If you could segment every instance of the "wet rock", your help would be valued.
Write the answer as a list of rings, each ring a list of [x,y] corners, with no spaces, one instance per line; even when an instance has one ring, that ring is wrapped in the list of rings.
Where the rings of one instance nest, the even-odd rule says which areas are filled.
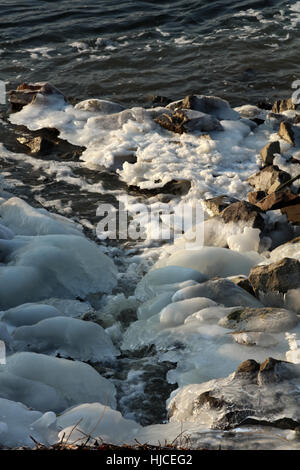
[[[224,430],[229,430],[237,427],[253,425],[270,426],[282,429],[298,429],[300,422],[300,412],[299,408],[300,392],[299,365],[279,361],[269,357],[262,365],[251,359],[240,364],[236,372],[225,378],[214,380],[206,383],[184,386],[170,402],[169,406],[170,412],[169,417],[172,422],[183,421],[189,421],[198,422],[213,429]],[[186,410],[183,418],[181,409]]]
[[[235,374],[236,377],[241,376],[243,377],[248,376],[249,378],[249,375],[257,377],[258,372],[260,368],[260,364],[255,361],[256,360],[251,359],[247,360],[246,360],[239,364],[239,365]]]
[[[241,201],[232,204],[223,211],[221,212],[221,216],[225,223],[233,222],[236,223],[246,223],[248,227],[258,228],[262,230],[264,227],[264,220],[262,216],[262,210],[256,206],[249,203],[245,201]]]
[[[284,99],[275,101],[274,106],[273,104],[272,111],[275,113],[281,113],[288,110],[295,110],[296,108],[296,107],[291,97],[288,99]]]
[[[256,191],[263,191],[268,192],[272,186],[273,188],[275,183],[278,187],[282,184],[290,180],[290,175],[286,172],[281,170],[276,166],[271,165],[264,168],[256,174],[250,176],[247,180],[248,183],[255,188]]]
[[[227,101],[215,96],[195,95],[189,95],[184,98],[181,103],[182,108],[189,109],[201,112],[213,116],[219,120],[236,120],[240,118],[239,113],[232,109]]]
[[[281,121],[280,128],[278,134],[282,139],[294,146],[295,144],[295,135],[293,127],[290,123],[283,121],[282,123]]]
[[[288,191],[283,191],[273,192],[265,197],[260,201],[256,202],[257,206],[264,211],[282,209],[283,213],[288,206],[294,206],[294,204],[300,203],[300,197],[287,190]]]
[[[192,110],[180,109],[176,109],[172,115],[167,114],[163,114],[155,118],[154,121],[164,128],[168,130],[179,134],[197,131],[199,132],[222,131],[223,129],[218,119],[214,117],[204,113]]]
[[[30,149],[30,153],[33,154],[40,154],[45,155],[51,152],[52,149],[54,144],[53,142],[47,139],[42,136],[38,136],[31,139],[26,139],[28,138],[22,137],[17,139],[20,143],[25,145]]]
[[[264,101],[260,101],[257,103],[257,107],[264,110],[271,110],[272,108],[272,104],[270,102]]]
[[[164,185],[163,187],[158,188],[146,189],[142,189],[136,186],[132,185],[128,186],[128,191],[131,192],[138,193],[145,196],[150,197],[155,196],[159,194],[182,195],[186,195],[189,191],[191,187],[191,183],[189,180],[185,180],[172,180]]]
[[[150,103],[151,102],[152,107],[156,107],[161,106],[159,107],[164,107],[171,103],[171,100],[168,98],[163,96],[157,95],[153,96],[150,96],[149,99]]]
[[[35,156],[51,156],[52,159],[67,160],[77,160],[85,149],[85,147],[76,146],[63,139],[59,139],[59,131],[51,128],[43,128],[36,131],[31,131],[25,128],[24,129],[23,136],[16,139],[19,144],[21,144],[20,148],[12,148],[13,151],[22,151],[25,153],[29,153]],[[22,126],[17,127],[21,130]]]
[[[259,370],[257,378],[258,385],[262,385],[278,383],[283,380],[291,378],[291,372],[287,369],[286,364],[288,363],[269,357],[261,364]]]
[[[295,327],[298,322],[297,316],[292,312],[288,310],[280,308],[265,307],[265,308],[248,308],[238,308],[232,311],[231,313],[224,317],[219,321],[219,325],[225,328],[232,329],[238,331],[260,332],[266,331],[274,333],[282,332]]]
[[[237,199],[229,196],[223,195],[215,197],[205,200],[204,199],[204,204],[207,209],[214,215],[218,215],[225,209],[230,205],[236,202],[240,202]]]
[[[228,278],[236,285],[241,288],[245,290],[250,294],[254,296],[255,296],[252,286],[247,277],[243,276],[237,276],[233,277]]]
[[[249,280],[257,296],[259,292],[265,292],[263,293],[277,291],[281,293],[286,293],[288,290],[300,288],[300,262],[293,258],[283,258],[282,260],[266,265],[254,266],[250,271]]]
[[[276,141],[268,143],[261,151],[260,154],[264,165],[272,165],[273,163],[274,158],[275,154],[280,154],[280,143],[277,141]]]
[[[266,195],[265,191],[253,191],[255,192],[248,193],[248,199],[251,204],[256,205],[257,203],[258,202],[266,196]]]
[[[26,105],[35,101],[38,94],[45,95],[56,95],[62,98],[66,101],[66,99],[63,94],[57,88],[50,84],[46,82],[42,82],[33,84],[27,83],[23,83],[18,86],[16,90],[11,90],[8,92],[9,96],[9,100],[11,107],[12,112],[20,111]]]

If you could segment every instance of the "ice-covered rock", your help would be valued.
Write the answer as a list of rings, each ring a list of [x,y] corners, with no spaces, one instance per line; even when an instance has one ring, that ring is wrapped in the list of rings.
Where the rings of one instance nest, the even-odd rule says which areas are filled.
[[[171,291],[163,292],[148,300],[142,303],[139,307],[137,311],[137,316],[139,320],[145,320],[158,313],[165,307],[171,303],[174,292],[172,289]]]
[[[180,288],[182,283],[187,282],[194,284],[200,282],[207,281],[207,276],[203,274],[198,270],[170,263],[168,265],[160,267],[156,265],[153,269],[146,274],[138,284],[135,291],[135,294],[138,299],[142,301],[148,300],[160,293],[168,291],[173,291],[173,293]]]
[[[273,262],[278,262],[282,260],[284,258],[292,258],[297,260],[300,261],[300,237],[297,237],[293,239],[292,240],[280,245],[271,252],[270,260]]]
[[[16,197],[12,197],[2,204],[0,206],[0,216],[3,223],[17,235],[40,235],[63,234],[68,234],[72,235],[83,236],[82,232],[78,225],[71,220],[59,215],[50,213],[44,209],[35,209],[21,199]]]
[[[57,438],[57,433],[55,425],[56,417],[54,413],[45,413],[44,415],[38,411],[31,410],[21,403],[15,402],[4,398],[0,398],[0,448],[6,448],[27,447],[32,448],[36,446],[31,436],[39,443],[47,445],[52,444]]]
[[[179,390],[169,403],[169,414],[171,422],[186,421],[196,422],[200,428],[226,429],[228,430],[239,426],[260,425],[272,426],[283,429],[294,429],[300,425],[300,417],[298,404],[299,398],[299,387],[300,373],[299,366],[269,358],[264,363],[260,364],[252,360],[244,361],[238,368],[236,372],[223,379],[214,380],[206,383],[189,385]]]
[[[132,442],[134,438],[142,428],[139,424],[132,420],[125,419],[120,412],[112,409],[100,403],[84,403],[67,410],[57,418],[57,425],[61,430],[58,437],[64,442],[72,443],[76,441],[76,443],[86,442],[88,435],[91,439],[89,444],[93,444],[95,440],[118,445]]]
[[[67,298],[73,298],[79,296],[83,298],[92,293],[109,293],[117,282],[117,270],[110,258],[106,256],[96,244],[83,237],[71,235],[46,235],[38,237],[19,237],[20,246],[8,254],[8,265],[2,267],[0,274],[0,305],[3,310],[23,303],[42,300],[51,297],[59,296]]]
[[[213,96],[197,95],[190,95],[186,96],[182,102],[182,108],[190,109],[202,112],[213,116],[220,120],[235,120],[239,119],[239,113],[232,109],[227,101],[221,98]]]
[[[101,362],[112,359],[119,353],[113,345],[110,337],[101,326],[95,323],[67,317],[56,316],[55,318],[49,318],[41,321],[31,326],[22,326],[17,328],[13,333],[14,347],[18,350],[25,350],[47,354],[58,354],[64,357],[69,357],[73,359],[82,361]]]
[[[195,298],[187,299],[180,301],[175,302],[170,304],[161,310],[160,315],[160,323],[166,327],[170,327],[177,326],[183,324],[186,319],[191,315],[200,310],[206,309],[207,307],[211,307],[217,305],[215,302],[207,298],[202,297],[197,297]]]
[[[249,105],[245,105],[238,107],[234,108],[235,111],[239,113],[242,118],[255,119],[261,119],[261,120],[265,119],[266,111],[263,110],[257,106]]]
[[[84,402],[87,403],[99,402],[103,404],[107,404],[113,408],[116,406],[115,393],[115,387],[110,381],[104,378],[93,368],[89,365],[81,362],[52,357],[41,354],[29,352],[19,352],[7,358],[7,364],[0,366],[0,396],[16,401],[20,401],[28,406],[42,411],[51,410],[56,412],[60,412],[70,406],[77,405]]]
[[[151,272],[154,272],[155,269],[170,266],[178,266],[198,271],[209,278],[212,278],[217,276],[224,277],[241,274],[248,275],[252,266],[253,266],[263,259],[255,253],[251,254],[241,254],[234,251],[218,247],[203,247],[202,249],[184,250],[179,250],[167,258],[164,258],[155,264]]]
[[[278,345],[278,340],[275,336],[265,332],[258,332],[252,331],[250,332],[236,332],[232,334],[234,340],[239,344],[250,346],[257,346],[266,348]]]
[[[6,323],[11,326],[18,327],[28,325],[33,325],[43,320],[48,318],[57,317],[62,314],[54,307],[47,305],[35,303],[28,303],[26,304],[22,304],[17,307],[6,310],[1,316],[1,321]]]
[[[215,280],[211,280],[195,286],[187,287],[177,291],[172,298],[173,302],[176,302],[196,297],[206,297],[214,301],[227,307],[240,306],[256,308],[263,306],[261,302],[245,290],[239,287],[229,280],[227,279],[219,279]]]
[[[0,239],[10,239],[14,238],[14,234],[12,230],[11,230],[7,227],[4,225],[0,223]]]
[[[53,297],[44,300],[39,304],[43,304],[51,306],[55,308],[59,311],[61,315],[78,318],[93,310],[89,302],[80,300],[70,299],[63,299]]]
[[[298,321],[296,314],[285,309],[267,307],[265,308],[243,308],[235,309],[225,317],[219,321],[219,324],[225,328],[233,329],[239,331],[263,331],[275,333],[282,332],[292,329],[297,325]]]
[[[125,109],[124,108],[124,107],[116,103],[110,101],[99,99],[87,99],[76,104],[74,108],[77,110],[88,111],[86,112],[108,114],[117,113]]]

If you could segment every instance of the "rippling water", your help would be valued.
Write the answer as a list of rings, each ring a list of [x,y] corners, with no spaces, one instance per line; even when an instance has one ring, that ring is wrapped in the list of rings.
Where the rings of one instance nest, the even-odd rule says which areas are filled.
[[[292,81],[299,78],[299,50],[300,2],[275,0],[263,1],[242,1],[232,2],[227,0],[211,2],[193,0],[159,1],[99,1],[63,0],[59,2],[50,0],[5,0],[1,4],[0,37],[1,79],[7,81],[10,88],[21,81],[50,81],[67,94],[83,99],[89,97],[100,97],[114,99],[128,105],[144,103],[148,95],[164,95],[174,99],[191,92],[219,95],[228,99],[233,105],[290,95]]]

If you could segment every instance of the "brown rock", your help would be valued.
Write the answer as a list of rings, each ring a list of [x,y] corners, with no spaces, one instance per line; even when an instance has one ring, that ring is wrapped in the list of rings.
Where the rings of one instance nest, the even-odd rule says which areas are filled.
[[[257,296],[260,290],[265,293],[275,291],[286,293],[288,290],[300,288],[300,263],[298,260],[291,258],[283,258],[282,260],[266,265],[255,266],[251,270],[249,276],[249,280]]]
[[[300,197],[296,195],[289,191],[277,191],[279,192],[274,192],[268,195],[262,200],[257,202],[256,205],[264,211],[275,210],[283,208],[300,202]]]
[[[250,360],[246,360],[239,364],[238,368],[235,374],[235,376],[245,374],[253,374],[257,375],[257,374],[260,369],[260,364],[258,363],[254,360],[252,359],[248,359]]]
[[[85,147],[76,146],[63,139],[59,139],[59,130],[52,128],[44,128],[34,131],[24,130],[24,137],[20,137],[16,139],[18,143],[17,152],[29,153],[35,156],[47,156],[51,154],[51,159],[56,160],[78,160],[85,148]]]
[[[288,221],[294,224],[300,225],[300,208],[299,195],[296,199],[296,200],[298,203],[294,205],[290,205],[287,207],[285,207],[281,208],[281,212],[284,214],[286,214]]]
[[[176,109],[172,115],[163,114],[155,118],[154,121],[164,128],[168,130],[179,134],[196,131],[201,132],[220,131],[224,130],[218,119],[214,117],[207,114],[189,109]]]
[[[261,214],[263,212],[260,208],[245,201],[241,201],[232,204],[221,212],[221,216],[225,223],[233,222],[236,223],[242,222],[246,222],[249,227],[258,228],[263,229],[264,225],[264,220]]]
[[[21,143],[27,146],[30,150],[32,154],[39,154],[46,155],[51,152],[52,149],[54,145],[54,143],[46,138],[42,136],[38,136],[31,139],[23,138],[18,138],[17,140]]]
[[[285,99],[276,101],[273,106],[272,111],[275,113],[281,113],[288,110],[295,110],[296,108],[294,103],[292,99],[290,97],[289,99]]]
[[[276,166],[271,165],[262,169],[262,170],[248,178],[247,181],[250,185],[254,187],[256,191],[263,191],[268,192],[274,183],[278,184],[278,188],[282,184],[290,180],[290,175],[286,172],[281,170]]]
[[[23,83],[18,86],[16,90],[9,90],[9,100],[11,105],[11,109],[13,112],[21,110],[24,106],[35,101],[38,93],[44,95],[50,95],[55,94],[64,98],[65,102],[67,100],[62,93],[58,89],[52,85],[46,82],[33,84]]]
[[[204,201],[204,204],[208,210],[212,212],[214,215],[218,215],[226,208],[233,203],[238,202],[239,202],[237,199],[223,195],[208,199]]]
[[[257,203],[258,202],[266,196],[266,195],[265,191],[256,191],[248,193],[248,199],[251,204],[256,205]]]
[[[281,121],[279,132],[278,130],[278,135],[284,140],[294,146],[295,144],[295,137],[293,127],[290,123],[283,121],[282,123]]]
[[[260,154],[264,165],[272,165],[273,163],[275,153],[276,154],[280,154],[280,143],[277,141],[276,141],[268,143],[261,151]]]
[[[254,292],[251,284],[247,278],[243,276],[238,276],[234,277],[230,277],[230,280],[236,285],[241,288],[245,290],[250,294],[254,296],[255,296],[255,294]]]

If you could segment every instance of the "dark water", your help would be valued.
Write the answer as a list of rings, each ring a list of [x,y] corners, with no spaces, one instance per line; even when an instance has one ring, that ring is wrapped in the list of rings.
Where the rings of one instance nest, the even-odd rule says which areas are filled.
[[[259,1],[219,1],[211,2],[192,0],[130,1],[34,0],[12,1],[1,1],[0,36],[1,64],[0,79],[5,80],[9,89],[23,81],[50,81],[67,94],[82,99],[89,97],[99,97],[113,99],[128,105],[145,103],[146,96],[160,94],[175,99],[191,92],[219,95],[228,99],[234,105],[282,96],[290,96],[292,81],[300,78],[299,63],[299,50],[300,2],[293,0],[287,2],[279,0]]]

